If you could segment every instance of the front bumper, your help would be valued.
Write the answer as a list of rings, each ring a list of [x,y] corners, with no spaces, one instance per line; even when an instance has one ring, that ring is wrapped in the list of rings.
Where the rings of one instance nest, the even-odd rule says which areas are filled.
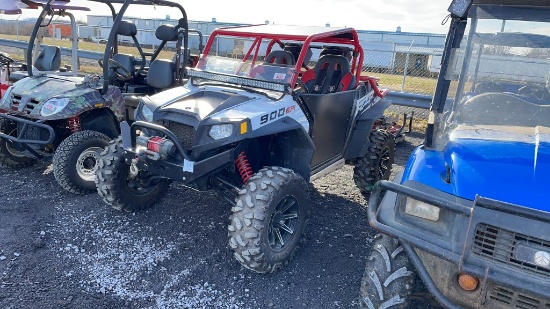
[[[189,184],[194,182],[201,178],[211,175],[220,169],[232,163],[234,159],[235,149],[230,149],[209,157],[200,161],[191,161],[189,156],[183,145],[179,142],[177,137],[169,130],[164,127],[159,125],[141,121],[136,121],[130,126],[125,122],[121,122],[121,131],[122,135],[125,161],[128,165],[135,164],[138,169],[155,175]],[[164,137],[170,139],[176,147],[177,153],[181,155],[184,160],[174,158],[155,160],[137,151],[136,144],[137,129],[148,129],[162,133]]]
[[[18,128],[17,136],[12,136],[2,132],[0,132],[0,137],[12,143],[12,145],[23,152],[29,153],[32,156],[40,158],[48,154],[34,147],[30,147],[33,145],[45,146],[52,143],[56,136],[54,130],[50,125],[19,117],[7,114],[0,113],[0,118],[2,118],[16,123]]]
[[[550,265],[536,264],[534,257],[537,252],[550,253],[550,214],[477,196],[473,204],[468,206],[465,201],[413,181],[406,182],[401,186],[399,176],[393,182],[383,181],[377,184],[369,202],[368,215],[370,225],[376,229],[400,239],[412,262],[428,288],[442,304],[450,308],[550,308]],[[437,222],[426,220],[406,214],[404,202],[407,196],[440,208],[440,217]],[[457,276],[462,273],[478,277],[481,283],[475,291],[469,292],[462,290],[457,283]],[[378,203],[382,189],[387,191],[382,201]]]

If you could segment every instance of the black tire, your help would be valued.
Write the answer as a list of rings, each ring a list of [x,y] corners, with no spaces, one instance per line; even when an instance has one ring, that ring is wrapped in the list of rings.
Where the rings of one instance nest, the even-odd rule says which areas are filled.
[[[398,240],[387,235],[376,235],[371,252],[367,262],[361,285],[359,302],[361,309],[380,309],[384,308],[393,309],[404,309],[409,308],[409,298],[414,282],[415,276],[410,262],[402,246],[400,245]]]
[[[7,140],[0,138],[0,164],[7,166],[11,168],[20,168],[32,165],[36,162],[36,159],[27,156],[21,153],[17,150],[13,148]],[[3,119],[0,119],[0,131],[5,134],[13,136],[17,136],[17,125]]]
[[[97,191],[105,203],[111,206],[115,209],[134,212],[151,207],[167,189],[170,183],[168,179],[163,179],[146,186],[139,175],[132,178],[130,176],[130,166],[125,163],[123,155],[122,140],[119,136],[118,138],[110,142],[107,148],[101,153],[96,171],[96,175],[95,182]]]
[[[55,178],[60,186],[69,192],[80,195],[90,193],[95,191],[95,170],[100,154],[110,141],[109,137],[99,132],[86,130],[72,134],[62,141],[56,150],[53,157],[53,169]]]
[[[395,142],[393,136],[385,130],[373,130],[369,137],[370,144],[367,154],[363,157],[358,159],[355,164],[353,178],[356,185],[365,197],[369,196],[376,182],[383,180],[388,180],[390,176],[395,157]]]
[[[307,184],[303,178],[289,169],[278,167],[266,167],[257,172],[248,182],[240,192],[236,200],[236,206],[232,208],[232,214],[230,218],[229,233],[229,246],[233,249],[235,258],[246,268],[259,273],[268,273],[283,267],[290,261],[299,243],[304,229],[308,205],[308,199]]]

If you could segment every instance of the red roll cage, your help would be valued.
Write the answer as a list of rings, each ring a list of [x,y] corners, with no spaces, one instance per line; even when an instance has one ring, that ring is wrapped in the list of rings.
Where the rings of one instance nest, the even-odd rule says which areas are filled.
[[[361,72],[364,55],[364,51],[359,42],[357,32],[352,28],[339,28],[281,25],[252,25],[250,26],[242,26],[222,28],[216,29],[210,36],[205,48],[203,58],[208,55],[215,41],[218,36],[225,36],[240,37],[254,40],[252,44],[244,56],[243,62],[247,61],[252,54],[252,66],[254,66],[257,59],[261,43],[263,39],[271,40],[267,46],[266,55],[270,52],[274,44],[282,45],[282,41],[300,42],[303,46],[294,68],[299,73],[309,48],[312,43],[351,45],[354,49],[353,56],[351,63],[351,70],[356,77],[356,87],[360,80],[367,80],[371,85],[376,84],[375,80],[365,77],[361,79]],[[292,87],[296,84],[299,74],[295,74],[291,81]],[[372,87],[377,90],[377,95],[381,95],[376,87]]]

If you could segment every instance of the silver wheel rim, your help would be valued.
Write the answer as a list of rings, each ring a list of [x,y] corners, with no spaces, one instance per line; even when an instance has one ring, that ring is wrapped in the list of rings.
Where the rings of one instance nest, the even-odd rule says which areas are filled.
[[[86,181],[94,181],[95,175],[95,169],[97,161],[98,161],[99,155],[103,148],[97,147],[91,147],[82,152],[77,159],[76,170],[80,178]]]

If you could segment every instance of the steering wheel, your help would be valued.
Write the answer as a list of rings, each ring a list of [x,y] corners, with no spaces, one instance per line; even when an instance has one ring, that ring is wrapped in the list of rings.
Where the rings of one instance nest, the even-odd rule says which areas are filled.
[[[9,64],[14,62],[14,60],[8,56],[8,54],[0,52],[0,64],[2,65]]]
[[[132,76],[130,71],[126,68],[114,60],[113,59],[109,59],[108,64],[109,62],[109,69],[114,72],[118,80],[123,81],[129,80]],[[103,68],[103,59],[99,58],[98,61],[99,65]]]
[[[535,85],[528,85],[522,87],[518,90],[518,94],[521,95],[535,98],[539,100],[550,100],[550,95],[549,90],[544,87]]]

